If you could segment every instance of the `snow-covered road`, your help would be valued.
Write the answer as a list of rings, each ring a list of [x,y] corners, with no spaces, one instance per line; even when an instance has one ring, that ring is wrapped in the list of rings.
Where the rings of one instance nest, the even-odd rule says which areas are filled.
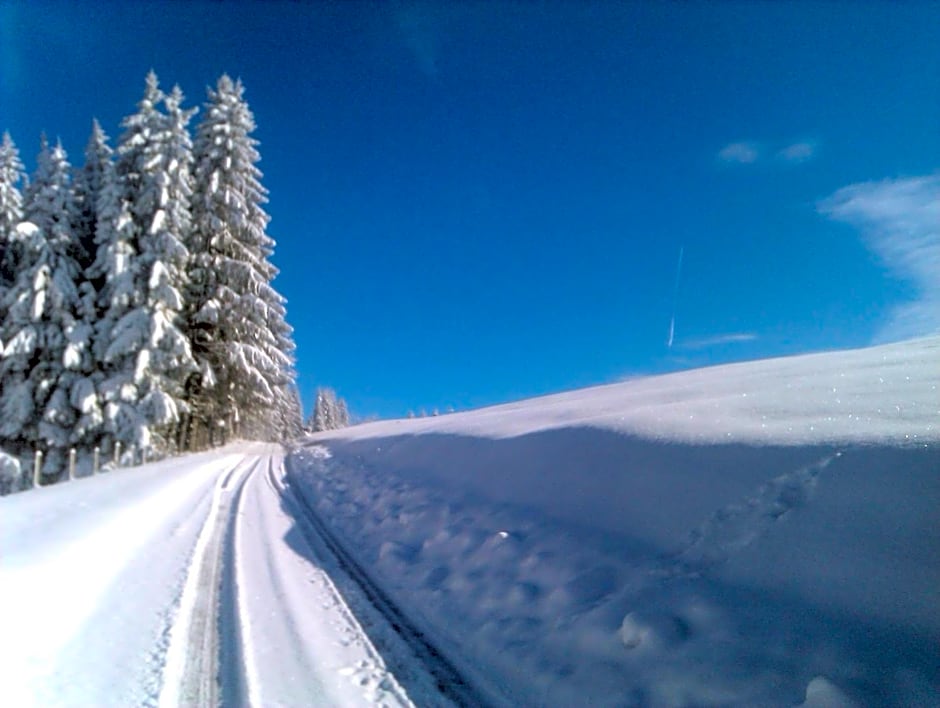
[[[283,456],[277,453],[257,461],[239,483],[237,505],[231,511],[233,520],[224,550],[229,575],[223,578],[221,610],[222,647],[221,696],[224,705],[283,706],[320,705],[370,705],[403,706],[412,704],[352,614],[324,567],[331,560],[304,525],[303,514],[284,482]]]
[[[169,461],[0,499],[3,547],[0,562],[0,624],[5,638],[0,643],[0,683],[4,705],[51,705],[80,704],[124,705],[152,703],[160,691],[163,657],[173,623],[181,579],[185,578],[193,547],[210,508],[215,480],[242,458],[238,454],[219,457],[197,456],[182,468]]]
[[[306,438],[285,459],[280,448],[252,443],[117,471],[0,499],[0,706],[61,705],[422,705],[889,706],[940,705],[940,535],[936,521],[940,500],[940,337],[882,347],[750,363],[650,378],[428,420],[378,422]]]
[[[313,537],[298,530],[292,493],[283,482],[283,458],[277,448],[254,445],[157,463],[0,499],[1,554],[0,561],[0,702],[4,705],[239,705],[412,705],[322,567],[323,549],[312,548]]]

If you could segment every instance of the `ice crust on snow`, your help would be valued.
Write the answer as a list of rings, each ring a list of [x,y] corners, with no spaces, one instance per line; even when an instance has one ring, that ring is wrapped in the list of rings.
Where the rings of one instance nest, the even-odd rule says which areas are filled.
[[[940,703],[940,534],[936,522],[940,499],[940,337],[890,346],[725,366],[622,383],[432,419],[380,422],[312,436],[293,456],[296,483],[304,485],[325,520],[407,613],[471,679],[508,705],[919,705]]]

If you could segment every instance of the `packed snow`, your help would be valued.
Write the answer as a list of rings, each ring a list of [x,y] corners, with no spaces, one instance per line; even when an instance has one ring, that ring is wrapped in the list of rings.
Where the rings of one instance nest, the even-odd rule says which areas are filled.
[[[299,530],[291,496],[283,486],[281,456],[276,445],[238,444],[217,451],[114,471],[0,499],[0,628],[0,705],[8,706],[251,705],[414,705],[348,607],[318,551]],[[412,685],[433,692],[429,678],[418,676]],[[382,625],[376,616],[371,631]]]
[[[882,347],[725,366],[631,381],[433,419],[379,422],[308,436],[285,458],[279,447],[240,443],[215,451],[86,477],[0,499],[0,704],[5,705],[489,705],[701,705],[902,706],[940,704],[940,395],[940,337]]]
[[[637,380],[438,418],[379,422],[311,436],[289,459],[289,479],[365,568],[489,702],[511,705],[940,705],[940,363],[940,337],[881,347],[730,365]]]

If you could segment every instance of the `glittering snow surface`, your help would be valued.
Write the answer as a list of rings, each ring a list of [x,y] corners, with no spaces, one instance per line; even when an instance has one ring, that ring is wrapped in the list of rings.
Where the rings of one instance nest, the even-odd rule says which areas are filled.
[[[514,705],[939,705],[940,686],[940,337],[887,346],[730,365],[642,379],[437,418],[380,422],[309,437],[289,460],[289,478],[371,575],[490,702]]]
[[[461,702],[500,705],[807,705],[940,705],[940,337],[883,347],[719,367],[632,381],[434,419],[379,422],[304,439],[282,465],[281,449],[252,443],[110,472],[0,499],[0,705],[448,705],[437,689],[444,665],[470,682]]]

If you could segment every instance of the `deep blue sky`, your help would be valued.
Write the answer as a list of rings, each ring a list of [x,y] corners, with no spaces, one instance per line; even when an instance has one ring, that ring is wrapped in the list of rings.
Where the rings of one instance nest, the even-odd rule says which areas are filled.
[[[61,137],[74,162],[79,162],[93,115],[116,140],[121,117],[133,111],[151,67],[167,88],[178,82],[194,105],[223,71],[242,78],[257,123],[282,291],[296,332],[301,393],[309,407],[316,385],[333,385],[357,414],[402,415],[409,409],[464,408],[689,366],[870,343],[893,324],[897,308],[933,296],[929,278],[891,262],[891,247],[868,226],[892,236],[877,186],[843,193],[841,217],[819,202],[851,184],[892,179],[905,195],[909,178],[936,175],[940,164],[940,4],[890,3],[364,3],[7,2],[0,2],[0,130],[9,129],[31,170],[41,131]],[[684,246],[674,345],[667,348],[677,256]]]

